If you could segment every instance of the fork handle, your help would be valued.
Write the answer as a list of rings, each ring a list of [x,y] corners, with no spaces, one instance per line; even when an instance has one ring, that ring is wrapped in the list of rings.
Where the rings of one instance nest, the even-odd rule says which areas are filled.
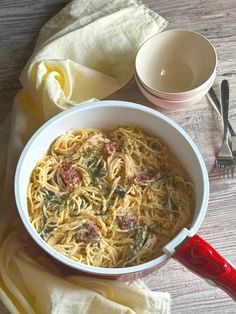
[[[221,84],[221,97],[222,107],[223,123],[224,127],[223,134],[223,142],[227,141],[227,134],[228,118],[229,100],[229,84],[227,80],[223,80]]]

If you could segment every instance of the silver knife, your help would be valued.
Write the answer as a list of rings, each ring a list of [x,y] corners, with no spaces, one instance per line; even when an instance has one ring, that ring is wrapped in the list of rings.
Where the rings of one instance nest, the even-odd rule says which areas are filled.
[[[218,98],[215,93],[215,92],[212,87],[211,87],[206,96],[208,96],[207,97],[214,108],[221,117],[222,117],[221,112],[221,105]],[[236,159],[236,134],[231,125],[231,124],[228,119],[228,126],[231,136],[231,148],[235,161]]]
[[[214,108],[218,114],[222,117],[221,112],[221,105],[219,100],[213,88],[211,87],[206,96],[207,96],[207,97]],[[228,126],[231,136],[236,136],[236,134],[232,127],[231,123],[228,120]]]

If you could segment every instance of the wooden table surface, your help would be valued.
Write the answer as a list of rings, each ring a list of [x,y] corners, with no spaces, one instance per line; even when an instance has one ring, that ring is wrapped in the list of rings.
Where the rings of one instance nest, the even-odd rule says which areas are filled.
[[[205,219],[199,231],[199,235],[203,237],[208,241],[223,255],[228,258],[236,265],[236,174],[234,179],[218,179],[214,165],[216,152],[221,142],[222,128],[221,120],[215,113],[205,97],[198,104],[191,108],[168,112],[158,109],[177,122],[184,128],[196,143],[202,154],[208,170],[210,183],[209,205]],[[215,46],[218,56],[218,64],[216,80],[213,85],[218,93],[222,79],[228,79],[230,86],[230,110],[229,115],[236,129],[236,0],[158,0],[145,0],[150,8],[157,12],[170,22],[166,29],[175,29],[179,28],[197,31],[208,38]],[[0,0],[0,122],[2,122],[11,109],[14,96],[21,86],[18,80],[19,75],[26,61],[31,54],[38,32],[44,23],[69,1],[63,0],[23,0],[19,1],[11,0]],[[236,303],[231,300],[229,296],[219,289],[209,285],[203,280],[190,272],[177,262],[170,260],[165,266],[144,280],[148,287],[153,290],[170,292],[172,297],[172,313],[177,314],[200,313],[217,314],[236,313]],[[108,98],[131,101],[152,106],[142,95],[132,79],[127,86]],[[4,307],[0,302],[0,313],[8,313]]]

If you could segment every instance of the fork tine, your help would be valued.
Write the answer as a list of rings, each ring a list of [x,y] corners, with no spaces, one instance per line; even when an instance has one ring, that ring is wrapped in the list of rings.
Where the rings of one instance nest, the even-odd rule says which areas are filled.
[[[224,164],[222,164],[223,172],[223,178],[225,178],[226,170],[227,166],[226,168]]]
[[[217,161],[216,164],[216,166],[219,178],[221,178],[222,175],[223,177],[223,172],[220,162]]]
[[[219,178],[222,178],[220,177],[224,176],[224,168],[223,168],[221,163],[219,162],[217,162],[217,168],[216,166]]]
[[[231,144],[231,148],[234,159],[236,162],[236,135],[232,135],[234,136],[231,136],[231,140],[232,140]]]
[[[219,164],[216,159],[216,169],[219,177],[220,179],[221,174]]]
[[[222,162],[216,161],[216,167],[219,178],[221,177],[225,178],[227,174],[227,178],[231,177],[232,179],[234,176],[234,165],[232,164],[225,163],[223,160]]]
[[[229,179],[229,173],[231,169],[232,171],[232,167],[229,165],[227,165],[227,176]]]

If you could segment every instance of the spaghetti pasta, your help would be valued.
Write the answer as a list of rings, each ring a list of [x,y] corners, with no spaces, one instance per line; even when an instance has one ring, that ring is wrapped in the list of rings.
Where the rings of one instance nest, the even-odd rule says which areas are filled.
[[[80,129],[61,135],[53,142],[46,155],[38,162],[33,171],[29,182],[27,196],[29,216],[32,224],[43,239],[58,252],[78,262],[93,266],[104,267],[125,267],[143,263],[161,255],[163,246],[171,239],[185,226],[191,223],[194,206],[194,186],[189,180],[187,175],[176,158],[162,139],[148,134],[138,127],[132,126],[120,126],[113,130],[105,131],[94,129]]]

